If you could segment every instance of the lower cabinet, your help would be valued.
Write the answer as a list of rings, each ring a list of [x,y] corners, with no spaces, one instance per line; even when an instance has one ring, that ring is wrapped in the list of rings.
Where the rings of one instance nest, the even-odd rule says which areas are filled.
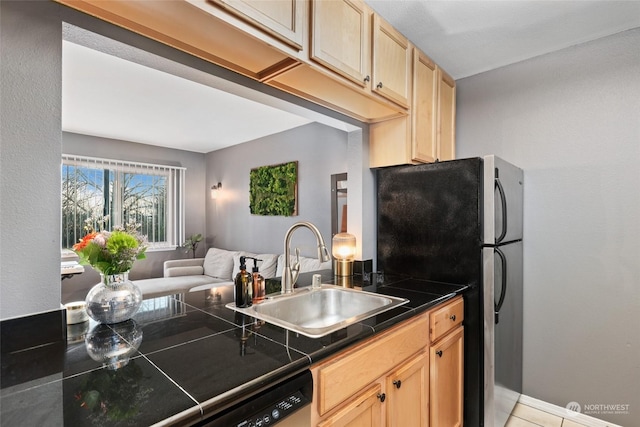
[[[438,314],[440,318],[442,314],[451,318],[456,319],[452,323],[451,329],[444,330],[430,346],[430,359],[429,368],[430,376],[429,383],[431,396],[430,405],[430,421],[432,426],[453,427],[459,427],[463,425],[463,397],[464,330],[463,326],[458,322],[455,314],[451,314],[462,310],[461,300],[459,304],[450,304]],[[432,331],[435,329],[432,323]]]
[[[332,426],[357,427],[385,426],[392,427],[447,427],[462,426],[463,388],[463,355],[462,298],[458,297],[400,325],[312,367],[314,386],[311,426],[324,427]]]
[[[429,354],[425,351],[405,363],[386,378],[385,391],[388,401],[386,409],[386,425],[396,427],[417,426],[426,427],[430,424],[428,420],[429,384]]]
[[[461,326],[430,347],[430,382],[431,398],[430,417],[432,426],[453,427],[460,427],[463,423],[463,412],[462,408],[463,400],[463,327]]]
[[[378,380],[370,387],[350,400],[348,404],[332,415],[327,417],[318,423],[318,427],[332,426],[336,427],[347,426],[351,427],[360,426],[387,426],[404,427],[409,426],[424,427],[428,426],[428,403],[429,381],[428,374],[429,366],[428,359],[429,355],[425,350],[401,365],[393,372],[385,377]]]
[[[357,396],[350,400],[348,404],[334,414],[325,418],[316,425],[319,427],[381,427],[383,424],[383,414],[382,410],[383,406],[384,395],[381,384],[376,383]]]

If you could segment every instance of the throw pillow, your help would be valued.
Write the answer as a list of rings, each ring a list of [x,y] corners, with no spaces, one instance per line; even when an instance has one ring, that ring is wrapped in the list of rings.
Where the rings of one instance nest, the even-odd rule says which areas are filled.
[[[214,248],[210,248],[205,257],[203,265],[205,275],[227,280],[232,280],[234,272],[234,256],[240,252]]]

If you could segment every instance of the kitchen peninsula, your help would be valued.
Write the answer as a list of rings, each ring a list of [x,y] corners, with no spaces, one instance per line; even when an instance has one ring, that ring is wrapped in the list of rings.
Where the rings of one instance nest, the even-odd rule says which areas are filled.
[[[256,324],[252,319],[228,309],[224,305],[233,300],[233,288],[228,286],[147,299],[132,321],[114,325],[69,325],[65,341],[2,355],[2,386],[0,419],[3,425],[190,425],[207,418],[212,418],[238,402],[259,394],[271,384],[308,370],[311,366],[457,296],[467,288],[463,286],[423,281],[418,292],[415,280],[387,277],[384,285],[366,285],[365,290],[409,299],[409,303],[321,338],[311,339],[269,324]],[[105,350],[117,350],[119,355],[107,360],[117,370],[108,370],[101,361]],[[324,271],[323,280],[326,284],[333,279],[331,271]],[[310,277],[308,273],[300,278],[303,286]],[[126,348],[133,342],[137,343],[138,349]],[[28,323],[30,317],[15,320]]]

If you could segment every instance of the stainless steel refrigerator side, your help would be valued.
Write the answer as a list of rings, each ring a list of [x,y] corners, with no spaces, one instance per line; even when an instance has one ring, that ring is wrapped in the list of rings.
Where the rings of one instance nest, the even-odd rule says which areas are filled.
[[[493,247],[486,247],[482,249],[483,265],[483,299],[484,357],[483,361],[484,365],[484,427],[495,427],[495,355],[494,350],[495,346],[494,327],[495,323],[494,310],[495,255]],[[483,243],[488,244],[495,244],[495,156],[484,156],[483,185]]]
[[[495,194],[495,155],[483,156],[483,240],[483,244],[495,244],[496,227]],[[493,281],[488,282],[485,279],[484,283],[493,283]]]
[[[522,355],[522,259],[523,170],[495,156],[484,156],[484,177],[483,237],[483,269],[484,381],[484,426],[504,427],[507,420],[521,393]],[[499,317],[503,321],[496,326],[496,292],[499,300],[502,295],[503,270],[507,272],[504,304]]]
[[[495,346],[494,325],[494,286],[485,286],[483,294],[484,316],[483,322],[484,334],[484,427],[496,426],[495,421],[495,367],[495,354],[494,350]],[[495,258],[493,248],[483,248],[483,280],[485,284],[492,284],[494,281],[494,268]]]
[[[506,260],[506,291],[504,295],[500,295],[501,290],[496,288],[494,297],[504,301],[499,313],[498,323],[494,325],[493,337],[494,341],[495,378],[494,385],[495,425],[500,427],[505,425],[522,392],[523,325],[522,246],[522,240],[499,246],[495,249],[501,251],[501,255],[494,258],[495,264],[494,275],[496,284],[501,283],[503,279],[503,271],[501,263]]]
[[[484,156],[484,209],[483,238],[484,244],[498,244],[522,239],[523,235],[523,171],[516,166],[494,155]],[[500,183],[500,188],[504,193],[508,215],[504,214],[496,182],[496,177]],[[503,232],[503,226],[506,226],[501,243],[495,240]]]

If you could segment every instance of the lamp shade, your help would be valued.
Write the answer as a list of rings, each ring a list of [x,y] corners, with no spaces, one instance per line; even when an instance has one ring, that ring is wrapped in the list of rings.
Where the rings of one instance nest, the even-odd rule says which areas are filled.
[[[332,255],[338,260],[353,261],[355,256],[356,250],[356,238],[352,234],[346,233],[339,233],[333,236],[332,243]]]

